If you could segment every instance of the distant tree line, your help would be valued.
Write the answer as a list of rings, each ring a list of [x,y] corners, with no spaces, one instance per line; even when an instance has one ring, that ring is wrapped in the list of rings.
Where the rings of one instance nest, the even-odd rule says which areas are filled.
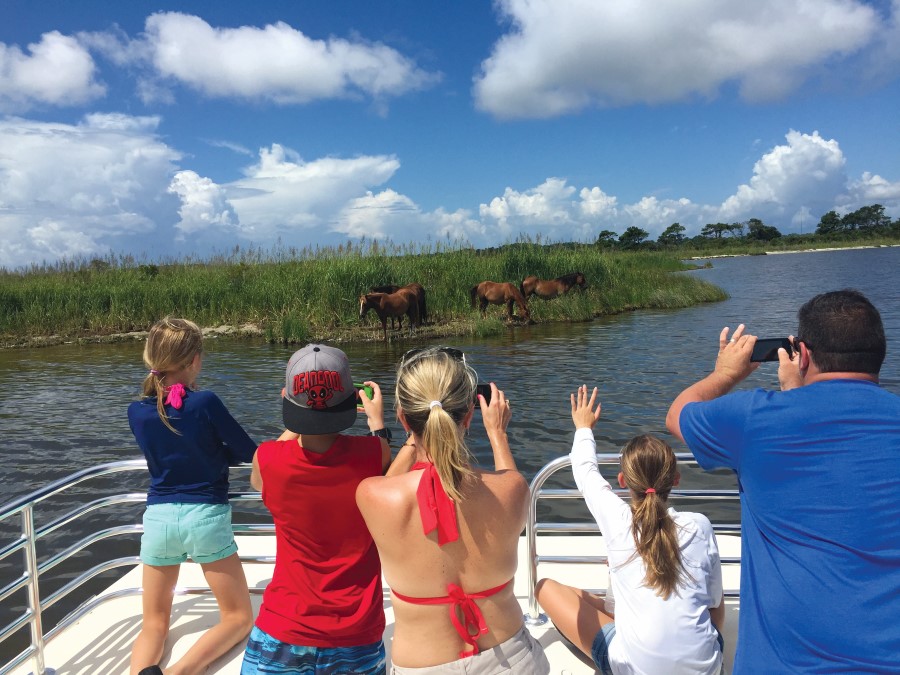
[[[650,240],[648,232],[636,226],[629,227],[621,234],[605,229],[600,232],[596,241],[597,246],[627,250],[665,249],[678,247],[705,248],[728,246],[730,242],[761,243],[777,240],[785,244],[819,241],[842,241],[880,237],[894,238],[900,236],[900,218],[893,221],[885,213],[885,206],[874,204],[840,216],[836,211],[830,211],[821,217],[814,233],[783,235],[775,226],[769,225],[755,217],[743,222],[706,224],[696,236],[687,238],[684,227],[676,222],[667,227],[655,241]]]

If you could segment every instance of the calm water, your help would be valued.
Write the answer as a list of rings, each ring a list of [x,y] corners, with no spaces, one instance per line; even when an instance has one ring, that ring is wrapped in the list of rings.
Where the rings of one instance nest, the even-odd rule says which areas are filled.
[[[896,273],[900,266],[900,248],[892,248],[715,259],[713,268],[690,272],[723,288],[731,295],[727,301],[674,311],[643,311],[577,324],[524,327],[494,339],[454,340],[484,381],[495,381],[512,401],[511,444],[519,466],[529,478],[548,461],[568,452],[572,433],[568,396],[581,383],[600,386],[603,414],[596,431],[600,451],[615,451],[629,438],[640,433],[658,434],[683,451],[664,429],[664,417],[670,403],[684,387],[707,373],[714,364],[719,330],[743,322],[753,334],[774,338],[796,332],[797,307],[816,293],[847,287],[861,289],[880,309],[888,337],[888,359],[882,371],[882,386],[900,395],[900,361],[897,335],[900,330],[900,300]],[[0,352],[0,455],[0,504],[82,468],[104,462],[142,457],[127,426],[126,405],[137,396],[144,371],[141,360],[142,342],[124,344],[71,346]],[[283,384],[283,368],[294,348],[223,339],[208,339],[200,386],[214,390],[256,441],[277,436],[281,430],[279,391]],[[395,343],[346,347],[356,381],[374,378],[390,396],[396,362],[411,343],[403,338]],[[687,470],[684,487],[734,487],[730,473],[709,474]],[[763,364],[743,386],[777,388],[776,364]],[[489,463],[491,452],[477,423],[469,436],[478,459]],[[121,491],[146,489],[146,478],[124,474],[109,481]],[[124,515],[133,520],[141,509],[123,507],[122,511],[96,517],[91,525],[109,527]],[[104,556],[115,546],[115,555],[137,555],[137,542],[105,543]],[[712,505],[705,509],[715,518],[737,521],[737,510],[719,511]],[[12,599],[0,606],[0,626],[8,624]],[[579,514],[577,505],[560,508],[562,519]],[[0,566],[0,588],[12,578],[9,569]],[[401,428],[389,411],[387,421],[398,436]],[[247,490],[243,477],[232,487]],[[366,431],[363,419],[357,430]]]

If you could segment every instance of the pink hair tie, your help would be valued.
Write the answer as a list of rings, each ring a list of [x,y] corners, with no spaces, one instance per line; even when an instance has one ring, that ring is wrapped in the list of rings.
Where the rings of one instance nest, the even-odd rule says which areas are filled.
[[[183,406],[183,398],[186,392],[182,383],[176,383],[166,389],[167,395],[165,402],[165,405],[172,405],[176,410],[180,410]]]
[[[155,369],[152,369],[149,371],[151,375],[158,376],[161,374],[160,371],[159,371]]]
[[[655,494],[656,492],[656,490],[655,489],[651,487],[652,488],[647,488],[645,491],[645,495],[648,494]]]

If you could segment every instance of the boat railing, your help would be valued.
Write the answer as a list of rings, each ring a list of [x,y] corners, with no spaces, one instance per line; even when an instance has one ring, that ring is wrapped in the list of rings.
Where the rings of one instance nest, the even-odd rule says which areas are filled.
[[[20,551],[25,556],[22,574],[0,589],[0,603],[23,589],[26,595],[26,610],[0,630],[0,653],[10,653],[2,644],[28,625],[31,641],[30,646],[8,661],[0,664],[0,675],[5,675],[30,660],[33,675],[52,675],[55,671],[45,664],[45,645],[67,627],[104,602],[114,598],[140,594],[141,588],[123,589],[99,594],[83,602],[46,632],[41,618],[48,609],[98,575],[122,567],[132,567],[140,564],[139,556],[129,556],[100,561],[51,593],[41,594],[41,579],[46,580],[52,570],[99,541],[141,533],[144,529],[140,522],[101,529],[90,534],[79,541],[40,559],[37,552],[38,543],[53,533],[71,526],[93,512],[122,504],[145,504],[146,492],[135,492],[103,496],[78,506],[45,524],[38,526],[35,520],[36,507],[86,481],[123,472],[140,472],[143,478],[147,476],[147,463],[143,460],[129,460],[103,464],[88,468],[56,481],[0,507],[0,526],[14,522],[18,515],[21,525],[21,535],[0,547],[0,562]],[[234,523],[235,534],[272,534],[275,527],[270,523]],[[261,501],[259,492],[229,493],[231,503]],[[241,556],[242,563],[273,563],[274,556]],[[206,594],[210,592],[207,587],[178,587],[177,594]],[[231,468],[235,471],[249,471],[250,464]],[[253,588],[250,593],[262,593],[261,589]]]
[[[600,529],[593,520],[589,522],[537,522],[538,502],[543,499],[553,500],[582,499],[582,493],[576,489],[545,488],[544,484],[556,473],[571,466],[571,459],[566,455],[549,462],[533,478],[530,485],[530,502],[526,530],[528,613],[524,616],[528,625],[544,625],[548,619],[540,610],[535,595],[538,565],[542,563],[593,564],[607,564],[607,556],[581,556],[539,555],[537,551],[537,533],[597,533]],[[736,489],[720,490],[703,489],[695,490],[678,489],[670,491],[670,497],[690,499],[739,501],[739,494]],[[713,523],[715,534],[740,535],[740,523]],[[597,453],[598,465],[613,467],[618,471],[619,453]],[[677,453],[676,458],[680,465],[697,466],[697,462],[691,454]],[[740,565],[740,557],[721,557],[722,564]],[[615,488],[615,492],[628,500],[628,490]],[[738,591],[726,591],[726,597],[738,597]]]
[[[45,631],[42,618],[44,612],[100,574],[122,567],[133,567],[141,563],[137,555],[100,561],[51,593],[42,595],[41,582],[51,571],[99,541],[142,533],[143,527],[139,522],[97,530],[78,541],[39,560],[37,549],[38,542],[97,511],[121,504],[143,504],[147,498],[145,492],[131,492],[102,496],[78,506],[45,524],[38,526],[35,521],[35,507],[86,481],[123,472],[139,472],[146,478],[147,466],[145,460],[130,460],[103,464],[88,468],[56,481],[0,507],[0,527],[20,517],[21,535],[0,547],[0,562],[18,552],[24,553],[23,573],[0,589],[0,603],[24,589],[26,597],[26,610],[0,630],[0,653],[8,653],[3,643],[28,625],[31,645],[6,663],[0,663],[0,675],[6,675],[30,659],[33,675],[51,675],[55,672],[45,664],[45,647],[47,643],[94,608],[111,599],[140,594],[141,588],[110,590],[87,599],[66,615],[49,630]],[[545,482],[558,471],[572,465],[566,455],[544,466],[532,479],[529,514],[526,526],[528,605],[527,621],[531,624],[542,624],[547,620],[539,611],[534,592],[537,576],[537,566],[541,563],[606,563],[605,556],[550,556],[537,554],[537,533],[595,533],[599,530],[594,522],[572,523],[537,522],[537,504],[540,499],[582,499],[578,489],[550,489],[544,487]],[[673,497],[738,500],[737,490],[672,490]],[[236,535],[274,534],[274,524],[270,523],[233,523]],[[259,492],[233,492],[228,495],[231,502],[260,502]],[[274,557],[241,554],[241,563],[274,563]],[[740,534],[740,524],[712,524],[719,534]],[[176,594],[210,594],[208,587],[178,587]],[[618,454],[597,454],[599,464],[618,465]],[[684,464],[696,464],[691,455],[679,455],[677,460]],[[740,558],[723,558],[722,563],[739,564]],[[250,465],[243,465],[232,469],[249,471]],[[264,589],[250,588],[251,593],[260,594]],[[63,574],[53,581],[64,581]]]

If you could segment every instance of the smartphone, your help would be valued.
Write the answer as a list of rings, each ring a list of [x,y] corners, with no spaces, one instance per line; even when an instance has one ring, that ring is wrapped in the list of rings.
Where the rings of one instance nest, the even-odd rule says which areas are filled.
[[[475,399],[476,406],[478,403],[478,396],[479,394],[483,396],[485,400],[486,404],[490,404],[491,398],[491,388],[490,384],[477,384],[476,386]]]
[[[792,347],[788,338],[769,338],[765,339],[761,338],[755,342],[751,357],[751,362],[759,362],[778,361],[778,355],[777,350],[782,347],[787,351],[788,356],[792,356]]]
[[[371,386],[365,385],[361,383],[352,383],[355,391],[356,403],[358,408],[362,410],[362,402],[360,393],[360,389],[364,390],[367,397],[371,400],[374,394],[374,390]]]

